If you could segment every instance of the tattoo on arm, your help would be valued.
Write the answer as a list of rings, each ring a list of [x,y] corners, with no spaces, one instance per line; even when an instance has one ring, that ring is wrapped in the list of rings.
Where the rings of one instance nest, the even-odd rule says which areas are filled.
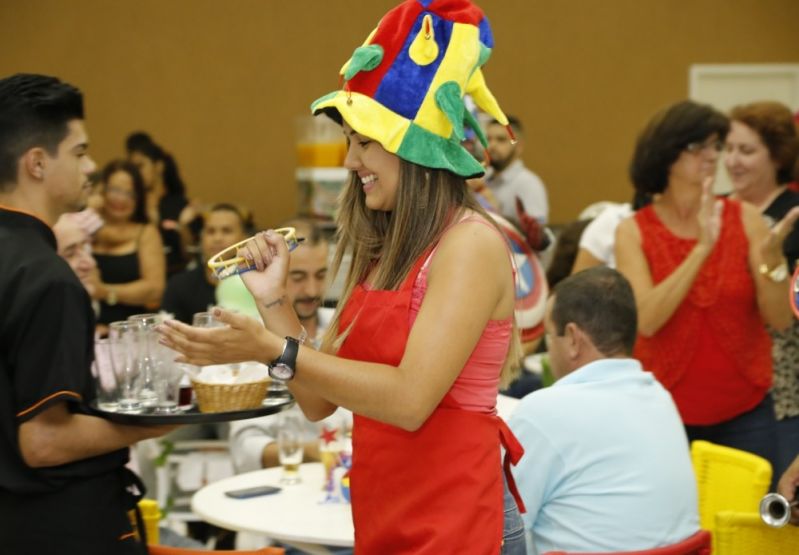
[[[264,303],[263,301],[262,304],[265,309],[269,309],[275,306],[281,306],[285,303],[286,297],[287,296],[283,295],[273,301]]]

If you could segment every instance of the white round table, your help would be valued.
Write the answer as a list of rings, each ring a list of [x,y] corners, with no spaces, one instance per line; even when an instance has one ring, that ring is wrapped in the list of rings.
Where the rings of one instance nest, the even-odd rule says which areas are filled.
[[[283,485],[279,483],[283,468],[277,467],[241,474],[215,482],[197,491],[192,498],[192,511],[210,523],[236,531],[245,531],[263,535],[312,553],[327,553],[323,545],[351,547],[354,542],[354,531],[350,505],[345,503],[323,503],[323,466],[319,463],[307,463],[300,466],[301,483],[296,485]],[[234,499],[226,496],[223,492],[261,485],[276,485],[283,489],[279,493],[245,499]]]

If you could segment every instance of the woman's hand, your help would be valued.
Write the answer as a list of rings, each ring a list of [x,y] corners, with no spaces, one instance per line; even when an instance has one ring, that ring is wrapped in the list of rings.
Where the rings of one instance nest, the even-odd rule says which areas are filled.
[[[796,493],[799,486],[799,458],[798,456],[783,474],[778,483],[777,492],[784,496],[790,502],[795,500]],[[792,514],[791,523],[799,526],[799,507],[793,507]]]
[[[243,257],[250,266],[255,266],[257,270],[245,272],[241,276],[247,288],[259,304],[266,305],[280,300],[284,296],[289,266],[289,251],[283,236],[271,229],[257,234],[247,242],[243,248],[238,251],[237,255]]]
[[[761,245],[761,253],[764,263],[771,269],[777,266],[784,261],[783,253],[782,249],[784,240],[793,229],[795,223],[799,217],[799,205],[789,211],[780,221],[771,228]]]
[[[156,329],[161,335],[158,342],[182,354],[175,361],[200,366],[252,361],[268,362],[279,356],[282,345],[281,341],[270,333],[258,322],[254,319],[219,308],[213,310],[214,318],[227,325],[225,327],[209,328],[196,328],[171,319]]]
[[[720,234],[723,208],[723,204],[721,200],[715,198],[712,191],[714,179],[712,176],[707,178],[703,181],[699,212],[697,216],[700,230],[698,244],[706,248],[707,252],[711,252]]]

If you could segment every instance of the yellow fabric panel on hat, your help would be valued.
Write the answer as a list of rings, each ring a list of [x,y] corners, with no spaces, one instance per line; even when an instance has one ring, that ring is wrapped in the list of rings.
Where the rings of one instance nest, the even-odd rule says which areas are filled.
[[[422,127],[438,135],[447,138],[452,134],[452,126],[448,118],[442,118],[441,110],[436,102],[435,93],[444,83],[453,81],[460,86],[461,97],[471,74],[464,71],[465,67],[476,68],[479,54],[478,29],[471,25],[455,24],[453,27],[453,32],[450,41],[450,46],[447,50],[425,98],[414,121]]]

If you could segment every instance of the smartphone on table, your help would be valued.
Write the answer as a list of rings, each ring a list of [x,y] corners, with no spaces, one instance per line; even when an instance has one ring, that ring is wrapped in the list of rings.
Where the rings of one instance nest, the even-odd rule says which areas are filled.
[[[226,496],[236,499],[245,499],[259,496],[268,495],[280,492],[281,488],[277,486],[267,485],[259,486],[228,491],[224,492]]]

